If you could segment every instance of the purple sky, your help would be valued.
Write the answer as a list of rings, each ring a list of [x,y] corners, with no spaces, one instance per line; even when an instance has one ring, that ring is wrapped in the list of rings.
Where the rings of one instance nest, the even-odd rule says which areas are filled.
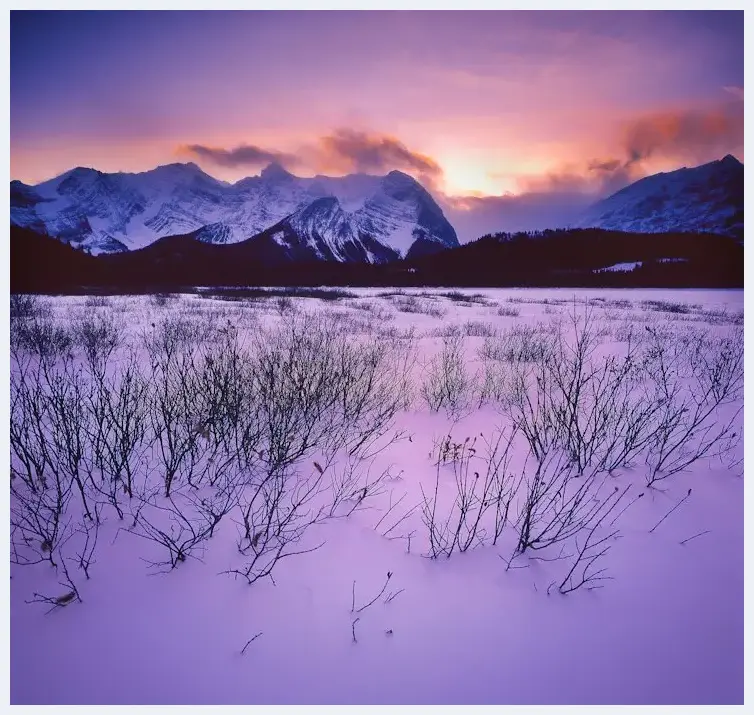
[[[256,173],[274,158],[299,175],[403,169],[448,195],[604,193],[646,173],[701,163],[731,152],[743,160],[743,12],[735,12],[121,12],[11,12],[11,176],[33,184],[80,164],[106,171],[138,171],[174,161],[192,160],[220,179],[235,180]]]

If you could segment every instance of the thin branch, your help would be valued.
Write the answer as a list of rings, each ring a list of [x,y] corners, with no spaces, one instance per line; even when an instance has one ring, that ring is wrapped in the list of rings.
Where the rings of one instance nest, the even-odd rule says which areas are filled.
[[[248,646],[255,640],[262,635],[263,635],[263,632],[258,632],[258,633],[248,640],[244,646],[241,651],[242,656],[245,652]]]
[[[652,528],[649,533],[651,533],[666,519],[684,502],[689,498],[692,492],[691,487],[689,489],[685,497],[684,497]]]
[[[682,545],[692,540],[693,539],[711,532],[710,530],[705,530],[698,533],[679,542]]]

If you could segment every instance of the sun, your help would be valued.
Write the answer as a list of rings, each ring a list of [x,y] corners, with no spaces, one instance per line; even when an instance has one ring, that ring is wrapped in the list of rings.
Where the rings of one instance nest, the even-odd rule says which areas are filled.
[[[515,188],[512,182],[508,181],[505,177],[497,176],[491,167],[484,164],[453,157],[439,161],[444,171],[445,193],[452,196],[470,196],[479,195],[486,196],[502,194]]]

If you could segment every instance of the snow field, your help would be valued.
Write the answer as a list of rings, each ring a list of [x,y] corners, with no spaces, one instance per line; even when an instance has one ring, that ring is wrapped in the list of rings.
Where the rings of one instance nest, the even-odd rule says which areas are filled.
[[[743,491],[737,334],[744,320],[742,291],[417,290],[355,289],[337,295],[323,288],[323,299],[276,293],[260,299],[221,300],[210,295],[37,298],[34,308],[14,318],[11,402],[28,385],[68,398],[73,384],[91,401],[98,364],[106,384],[118,385],[128,364],[143,378],[146,434],[133,461],[133,497],[111,488],[91,450],[98,437],[88,410],[61,413],[79,415],[82,455],[74,470],[55,465],[70,488],[53,548],[44,548],[27,523],[30,487],[12,438],[11,553],[11,697],[14,704],[443,703],[739,703],[743,701]],[[696,398],[712,372],[731,389],[690,441],[667,457],[650,443],[667,411],[646,418],[646,445],[609,473],[605,467],[620,450],[586,444],[614,371],[598,383],[586,381],[576,418],[580,440],[543,419],[556,407],[557,377],[569,377],[567,359],[590,325],[588,368],[620,367],[628,355],[654,360],[679,370],[674,400]],[[172,497],[165,497],[167,431],[190,445],[173,474]],[[113,352],[103,362],[87,361],[84,344],[103,345],[96,328],[115,323]],[[158,420],[154,400],[162,385],[180,397],[172,426]],[[207,405],[249,407],[215,418],[210,436],[192,421]],[[42,419],[50,462],[69,451],[55,436],[55,408]],[[194,530],[227,505],[211,535],[180,551]],[[254,449],[238,464],[239,443],[238,424],[256,427]],[[43,359],[33,346],[57,344],[43,326],[60,328],[58,353]],[[623,386],[647,394],[656,368]],[[74,472],[101,523],[86,519]],[[526,438],[526,415],[551,439]],[[252,504],[254,530],[244,541],[244,509]],[[534,524],[527,548],[520,550],[527,512]],[[176,336],[175,364],[162,348],[168,335]],[[613,412],[635,393],[624,388],[610,405]],[[561,372],[542,368],[554,348]],[[605,549],[574,591],[588,559]],[[695,450],[723,432],[699,460]],[[620,435],[620,421],[606,420],[606,431]],[[537,376],[551,387],[537,392]],[[531,444],[547,447],[538,459]],[[38,405],[53,404],[32,392]],[[74,589],[76,598],[55,604]]]

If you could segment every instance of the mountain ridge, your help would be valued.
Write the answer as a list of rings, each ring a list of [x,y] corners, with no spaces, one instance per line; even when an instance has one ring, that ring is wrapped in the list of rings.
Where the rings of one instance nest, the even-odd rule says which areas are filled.
[[[744,164],[729,153],[721,159],[694,167],[685,167],[672,171],[650,175],[634,182],[589,207],[574,227],[655,233],[674,231],[719,233],[743,240],[743,190]]]
[[[444,248],[459,245],[456,233],[433,198],[414,178],[394,170],[383,176],[356,174],[339,177],[298,178],[278,164],[270,164],[257,176],[243,178],[233,184],[215,179],[193,163],[173,163],[140,173],[107,173],[85,167],[76,167],[54,178],[33,186],[17,181],[11,182],[11,224],[50,235],[95,255],[142,248],[165,236],[198,232],[197,239],[207,243],[238,243],[262,234],[285,219],[303,231],[295,240],[324,259],[380,261],[406,255],[416,240],[435,242]],[[333,201],[337,202],[337,221],[333,215]]]

